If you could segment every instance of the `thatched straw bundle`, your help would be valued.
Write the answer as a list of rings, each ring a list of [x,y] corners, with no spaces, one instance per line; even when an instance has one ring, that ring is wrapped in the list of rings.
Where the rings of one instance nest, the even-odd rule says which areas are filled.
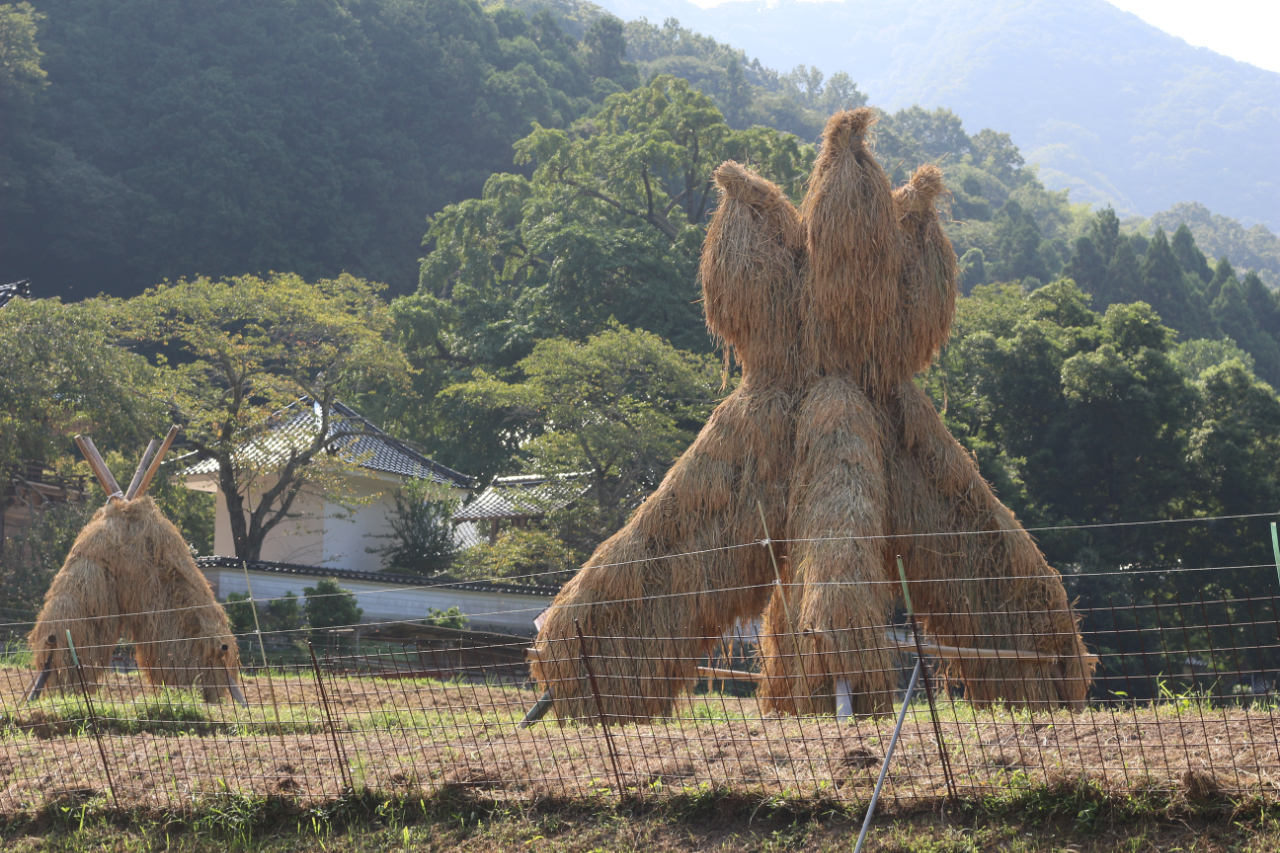
[[[835,710],[830,687],[838,677],[848,680],[855,698],[854,711],[873,712],[890,709],[897,675],[896,656],[885,649],[884,634],[892,612],[894,588],[883,583],[888,558],[885,538],[849,539],[856,536],[881,537],[885,532],[886,491],[883,440],[887,430],[879,411],[850,378],[837,376],[820,379],[808,393],[797,415],[796,462],[790,485],[788,533],[791,541],[787,607],[770,606],[772,620],[789,614],[796,624],[768,623],[766,633],[773,635],[762,650],[763,669],[768,677],[760,690],[768,708],[801,713]],[[786,675],[785,681],[775,675],[780,668]]]
[[[896,345],[901,321],[899,282],[902,262],[901,241],[890,183],[869,146],[868,133],[876,118],[875,111],[866,107],[832,116],[824,130],[821,149],[800,211],[807,235],[809,273],[803,290],[804,358],[822,372],[846,372],[868,391],[890,384],[899,377],[885,372],[885,356]]]
[[[590,653],[608,715],[634,720],[667,713],[677,694],[695,679],[697,660],[733,622],[760,614],[775,576],[768,552],[762,547],[712,551],[764,538],[761,507],[774,538],[785,532],[787,493],[799,372],[797,297],[801,278],[803,243],[795,209],[776,186],[731,162],[715,172],[722,199],[711,224],[701,266],[709,329],[736,350],[744,369],[744,381],[714,412],[702,432],[624,528],[600,546],[583,569],[558,595],[539,636],[532,675],[555,696],[558,716],[595,719],[596,709],[579,657],[575,619],[585,634],[619,638],[590,640]]]
[[[926,630],[944,645],[1037,651],[1057,658],[1043,664],[993,660],[953,660],[951,674],[964,683],[966,699],[980,703],[1001,700],[1036,709],[1079,704],[1086,696],[1094,665],[1077,631],[1078,618],[1069,604],[1059,574],[1049,566],[1031,538],[983,480],[971,455],[946,430],[928,397],[911,382],[903,382],[892,413],[899,439],[889,458],[889,518],[893,533],[903,535],[893,545],[904,558],[913,602]],[[956,531],[956,535],[910,536],[914,533]]]
[[[235,684],[239,666],[238,651],[226,617],[177,528],[164,517],[149,496],[126,501],[112,501],[102,507],[80,533],[48,593],[29,640],[37,670],[50,672],[42,687],[69,688],[78,686],[65,634],[69,628],[91,690],[99,681],[121,636],[135,643],[136,660],[146,682],[153,685],[200,687],[206,701],[216,701]]]
[[[745,373],[759,380],[794,384],[805,368],[797,347],[799,331],[798,300],[804,260],[805,236],[799,214],[780,188],[732,161],[725,161],[714,174],[722,198],[709,227],[700,266],[707,326],[714,336],[734,349]]]
[[[643,719],[669,712],[674,697],[695,680],[697,663],[725,629],[761,613],[775,579],[767,549],[759,546],[711,551],[763,538],[760,506],[775,537],[785,532],[787,483],[790,473],[795,396],[775,388],[756,389],[748,379],[719,406],[693,445],[680,457],[659,486],[621,530],[600,546],[585,566],[558,595],[539,634],[532,676],[554,695],[557,716],[594,720],[597,712],[579,655],[575,619],[590,639],[588,649],[606,712],[613,719]]]
[[[894,191],[893,201],[903,239],[903,259],[901,275],[901,312],[900,337],[895,347],[883,357],[901,361],[897,369],[899,379],[905,379],[928,368],[948,337],[954,315],[957,295],[955,254],[938,217],[934,201],[946,191],[940,169],[931,165],[924,165],[917,170],[907,184]]]

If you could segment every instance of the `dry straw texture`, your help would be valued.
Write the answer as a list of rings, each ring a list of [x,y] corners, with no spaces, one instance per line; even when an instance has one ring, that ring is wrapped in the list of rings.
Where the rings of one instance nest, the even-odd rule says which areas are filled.
[[[790,485],[788,534],[791,540],[788,607],[770,610],[773,617],[789,615],[796,625],[768,624],[766,632],[781,635],[766,648],[761,667],[770,677],[779,667],[788,678],[771,677],[761,685],[766,707],[798,713],[834,712],[830,686],[837,678],[847,678],[856,698],[855,710],[868,713],[890,709],[897,676],[896,657],[884,649],[883,632],[891,617],[893,588],[884,584],[887,542],[884,538],[847,539],[851,536],[881,537],[884,533],[884,511],[887,501],[882,440],[886,431],[879,412],[852,380],[839,376],[820,379],[807,394],[797,418],[796,463]],[[779,684],[786,684],[786,693],[778,695]]]
[[[870,147],[867,134],[877,115],[870,107],[837,114],[828,121],[822,137],[822,147],[800,212],[807,232],[809,274],[802,294],[805,360],[823,372],[848,373],[866,389],[879,388],[898,377],[885,373],[885,358],[897,344],[901,300],[898,284],[902,263],[901,238],[889,182]]]
[[[907,378],[928,368],[947,339],[954,316],[957,293],[956,257],[939,219],[935,202],[946,191],[940,170],[931,165],[925,165],[916,171],[909,182],[893,193],[894,204],[902,234],[904,250],[901,277],[902,322],[899,328],[901,336],[894,351],[885,354],[902,360],[898,370],[901,378]]]
[[[940,170],[926,165],[895,193],[868,142],[874,110],[837,113],[828,123],[806,197],[798,213],[778,188],[735,163],[723,163],[714,174],[723,196],[709,229],[701,267],[708,328],[739,355],[745,378],[627,526],[605,542],[556,600],[539,638],[534,677],[554,693],[558,715],[591,720],[597,713],[576,640],[576,619],[596,646],[588,649],[608,716],[643,718],[669,713],[679,692],[693,682],[697,661],[712,645],[710,638],[739,622],[763,616],[761,698],[771,710],[800,714],[832,711],[835,681],[848,680],[856,711],[877,713],[891,708],[896,668],[882,637],[900,595],[893,557],[904,555],[915,605],[929,631],[945,644],[1044,651],[1057,658],[1048,664],[966,660],[951,669],[970,698],[1047,707],[1081,702],[1092,673],[1059,577],[984,480],[911,377],[928,366],[947,338],[956,307],[956,260],[935,208],[945,189]],[[776,570],[765,547],[733,548],[764,536],[760,506],[773,540],[790,539]],[[769,585],[780,574],[783,586],[769,598]]]
[[[804,370],[798,348],[799,324],[798,301],[803,272],[804,235],[798,211],[777,186],[729,160],[717,169],[714,176],[722,197],[709,226],[700,267],[707,327],[721,341],[734,349],[744,370],[758,381],[773,381],[792,386]]]
[[[99,510],[79,535],[49,592],[29,639],[38,672],[53,657],[49,687],[65,688],[77,683],[66,641],[66,630],[71,632],[90,687],[99,682],[120,637],[135,643],[135,657],[148,684],[201,688],[206,701],[218,701],[239,672],[238,652],[225,614],[199,570],[179,530],[162,515],[149,496],[126,502],[110,502]],[[56,648],[49,649],[49,637],[57,638]]]
[[[790,473],[795,401],[790,393],[772,388],[756,389],[748,380],[716,409],[703,431],[623,529],[606,541],[558,596],[537,641],[540,659],[531,665],[534,678],[554,693],[558,716],[593,720],[597,712],[581,661],[576,631],[618,639],[593,639],[588,649],[608,716],[646,718],[669,713],[677,695],[695,680],[697,662],[721,632],[762,612],[774,575],[766,550],[760,547],[714,550],[763,538],[760,506],[775,537],[784,532],[787,482]],[[670,640],[693,635],[706,640]]]
[[[904,536],[893,544],[905,561],[913,603],[927,630],[942,643],[957,646],[1033,650],[1056,656],[1059,660],[1042,664],[1006,661],[960,661],[952,664],[952,676],[965,683],[965,697],[981,703],[1004,698],[1035,709],[1078,704],[1085,698],[1093,668],[1077,629],[1077,618],[1069,605],[1059,574],[1049,566],[1031,538],[983,480],[971,455],[947,432],[928,397],[911,382],[903,382],[895,410],[900,440],[890,457],[890,522],[893,533]],[[911,533],[962,531],[966,535],[911,537]]]

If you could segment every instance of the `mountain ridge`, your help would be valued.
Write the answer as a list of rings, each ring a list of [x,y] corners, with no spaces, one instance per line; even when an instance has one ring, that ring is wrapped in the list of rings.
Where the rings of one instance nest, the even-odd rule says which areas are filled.
[[[1009,132],[1030,161],[1038,162],[1047,185],[1071,189],[1073,199],[1147,215],[1191,199],[1246,222],[1280,230],[1280,151],[1269,141],[1280,135],[1280,75],[1191,45],[1102,0],[1066,4],[1060,0],[957,0],[849,0],[828,2],[733,0],[704,10],[684,0],[604,0],[600,6],[624,19],[669,16],[781,69],[804,63],[830,73],[846,70],[877,106],[892,110],[917,103],[927,108],[943,106],[964,117],[971,133],[985,126]]]

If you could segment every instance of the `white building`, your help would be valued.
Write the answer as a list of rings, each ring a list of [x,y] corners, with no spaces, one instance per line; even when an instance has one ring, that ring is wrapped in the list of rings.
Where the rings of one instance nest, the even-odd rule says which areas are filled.
[[[359,573],[381,572],[381,557],[366,550],[386,545],[386,540],[375,538],[390,532],[390,520],[395,510],[394,496],[398,488],[410,479],[428,480],[438,491],[438,499],[461,500],[467,495],[473,479],[432,460],[388,434],[344,404],[336,403],[330,418],[330,434],[361,432],[336,439],[331,450],[353,466],[339,475],[346,481],[340,490],[344,503],[307,486],[291,506],[291,516],[267,533],[259,559],[272,563],[338,568]],[[273,462],[283,463],[290,449],[310,442],[320,427],[320,411],[305,400],[286,410],[270,433],[244,450],[254,464],[268,470]],[[218,484],[216,460],[192,461],[182,476],[187,487],[217,495],[214,551],[221,556],[236,554],[226,502]],[[246,508],[256,506],[258,497],[276,483],[274,475],[267,474],[251,485],[247,492]],[[358,503],[353,511],[344,504]]]

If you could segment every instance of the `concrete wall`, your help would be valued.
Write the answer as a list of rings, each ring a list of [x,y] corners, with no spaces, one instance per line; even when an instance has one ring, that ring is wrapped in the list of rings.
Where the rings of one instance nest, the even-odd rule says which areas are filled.
[[[455,606],[470,619],[469,627],[478,630],[488,630],[531,636],[535,633],[533,619],[552,603],[553,596],[500,592],[486,592],[445,587],[415,587],[341,578],[338,585],[355,593],[358,606],[363,609],[362,621],[366,623],[393,621],[419,621],[427,617],[431,608],[446,610]],[[273,572],[249,571],[254,599],[260,601],[282,597],[291,591],[302,599],[305,587],[314,587],[322,577]],[[218,599],[224,601],[230,593],[247,593],[244,573],[236,568],[201,568]]]

